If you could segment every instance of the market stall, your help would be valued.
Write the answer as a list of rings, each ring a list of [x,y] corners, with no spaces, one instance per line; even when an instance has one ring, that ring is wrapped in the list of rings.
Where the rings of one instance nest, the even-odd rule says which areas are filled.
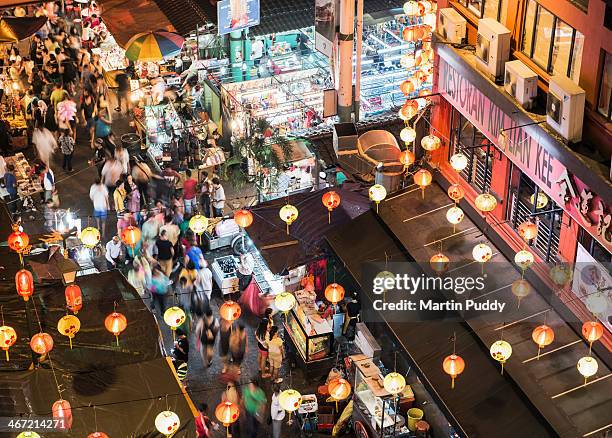
[[[257,179],[257,186],[260,199],[264,201],[285,197],[298,192],[302,192],[311,190],[315,183],[316,161],[315,157],[305,142],[301,140],[290,140],[291,156],[285,163],[283,172],[272,174],[269,173],[260,175]],[[249,172],[257,175],[256,166],[253,160],[249,160]],[[275,145],[274,148],[279,156],[283,156],[279,146]]]
[[[287,313],[287,317],[284,326],[290,342],[298,353],[295,357],[296,362],[308,374],[313,374],[331,368],[333,361],[333,334],[332,319],[326,319],[322,317],[318,310],[315,293],[304,290],[299,290],[294,293],[297,302],[293,309]]]
[[[326,86],[327,72],[318,68],[311,68],[249,81],[222,84],[222,100],[232,114],[232,135],[237,136],[243,136],[248,134],[248,125],[254,118],[264,118],[273,126],[279,129],[281,134],[287,134],[294,130],[310,127],[314,124],[321,121],[320,116],[323,110],[323,91]]]
[[[31,172],[31,167],[23,153],[20,152],[12,156],[5,157],[5,161],[7,166],[11,164],[15,167],[14,173],[17,180],[17,185],[18,195],[23,203],[23,208],[27,208],[34,205],[34,202],[32,196],[43,191],[40,180],[37,176],[33,176]],[[3,196],[9,195],[5,188],[1,188]]]

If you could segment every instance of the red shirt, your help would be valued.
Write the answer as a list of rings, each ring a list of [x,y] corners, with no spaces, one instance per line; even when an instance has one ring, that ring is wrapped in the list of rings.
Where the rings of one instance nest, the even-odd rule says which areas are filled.
[[[194,178],[190,178],[186,180],[183,182],[184,199],[194,199],[196,196],[196,188],[197,182]]]

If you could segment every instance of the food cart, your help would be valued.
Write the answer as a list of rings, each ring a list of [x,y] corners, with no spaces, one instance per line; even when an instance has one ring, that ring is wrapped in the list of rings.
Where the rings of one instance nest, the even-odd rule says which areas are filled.
[[[333,340],[332,323],[320,316],[316,306],[314,293],[303,290],[299,290],[294,293],[297,302],[293,309],[287,313],[287,317],[284,323],[285,331],[289,336],[289,341],[297,352],[294,359],[299,366],[304,369],[307,375],[319,375],[328,371],[333,365]]]
[[[353,399],[354,403],[353,417],[355,425],[355,430],[360,432],[362,437],[380,438],[391,437],[398,438],[410,436],[405,418],[400,414],[400,396],[391,394],[384,388],[382,372],[371,358],[360,355],[362,357],[352,357],[354,366],[354,374],[355,378]]]
[[[32,208],[35,204],[32,198],[36,193],[42,193],[43,189],[40,181],[38,177],[31,175],[31,168],[29,163],[22,152],[20,152],[12,156],[6,157],[5,161],[7,165],[13,164],[15,168],[15,174],[17,181],[17,187],[18,195],[21,201],[21,206],[22,210],[26,211]],[[2,192],[3,196],[9,195],[3,187]]]

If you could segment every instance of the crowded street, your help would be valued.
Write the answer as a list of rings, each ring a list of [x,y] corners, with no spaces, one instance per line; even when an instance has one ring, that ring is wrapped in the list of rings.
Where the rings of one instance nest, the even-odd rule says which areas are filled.
[[[573,7],[589,22],[609,12],[602,0],[553,2],[549,0],[411,1],[195,0],[100,0],[0,1],[0,343],[0,436],[23,438],[70,437],[278,438],[340,436],[365,438],[498,437],[606,437],[612,428],[611,315],[612,265],[610,155],[611,50],[599,23],[590,30],[571,20]],[[599,40],[603,68],[579,62]],[[545,47],[540,32],[553,32]]]

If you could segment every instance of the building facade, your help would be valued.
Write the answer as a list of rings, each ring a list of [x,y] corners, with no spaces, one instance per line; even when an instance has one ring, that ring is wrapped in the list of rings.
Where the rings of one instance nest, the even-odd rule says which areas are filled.
[[[538,260],[533,270],[547,282],[578,323],[594,319],[588,298],[599,292],[586,292],[572,280],[562,288],[550,281],[550,268],[561,263],[576,264],[575,275],[583,264],[594,263],[609,272],[612,248],[612,185],[610,181],[610,159],[612,148],[611,88],[612,84],[612,32],[606,25],[610,26],[610,8],[603,0],[456,0],[439,0],[438,5],[438,26],[434,38],[437,74],[434,80],[434,91],[440,93],[431,115],[432,129],[442,139],[443,147],[434,152],[431,163],[439,169],[437,181],[444,185],[460,183],[466,192],[465,201],[473,206],[475,197],[487,191],[499,200],[496,209],[485,215],[490,229],[517,251],[526,245],[516,230],[526,219],[536,223],[538,235],[528,243]],[[479,24],[491,27],[491,19],[503,24],[509,34],[509,61],[522,61],[522,70],[537,75],[537,94],[525,105],[521,105],[515,78],[504,73],[503,50],[498,52],[494,42],[478,34]],[[454,44],[449,41],[439,17],[444,8],[453,8],[465,22],[467,30],[464,40]],[[559,108],[572,104],[575,94],[583,94],[585,103],[571,108],[566,117],[581,127],[580,136],[564,138],[560,129],[552,127],[550,119],[559,115]],[[609,350],[611,343],[609,318],[612,311],[608,298],[608,308],[596,315],[607,328],[602,346]],[[502,59],[496,78],[478,58],[484,52],[489,59],[499,55]],[[468,157],[468,164],[460,173],[451,167],[449,158],[460,151]],[[561,93],[564,97],[557,101],[553,100]]]

